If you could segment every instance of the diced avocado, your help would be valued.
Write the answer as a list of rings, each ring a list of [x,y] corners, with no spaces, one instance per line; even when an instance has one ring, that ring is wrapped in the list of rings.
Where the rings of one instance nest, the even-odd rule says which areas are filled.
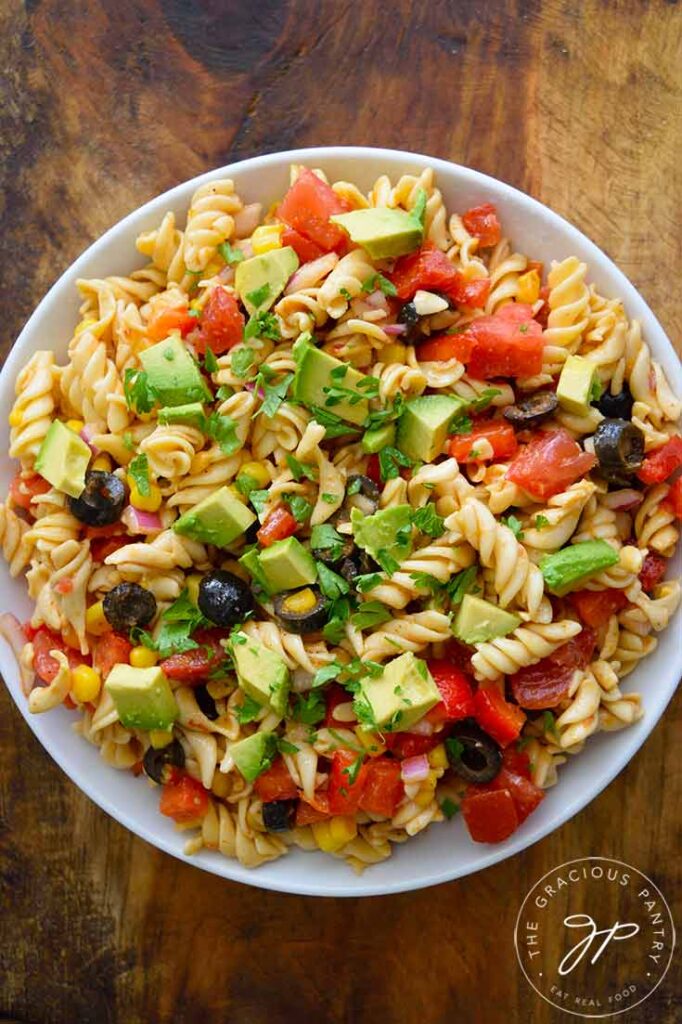
[[[396,439],[396,445],[403,453],[415,461],[430,462],[440,455],[447,437],[450,423],[454,416],[468,405],[465,400],[455,396],[441,395],[429,395],[415,398],[408,401],[398,420]]]
[[[560,405],[568,412],[579,416],[587,414],[592,398],[592,393],[596,368],[595,364],[582,357],[574,355],[569,355],[564,363],[559,380],[556,393]]]
[[[179,711],[169,683],[161,667],[137,668],[119,662],[110,670],[105,683],[105,688],[112,698],[122,725],[126,728],[146,730],[168,730],[177,718]]]
[[[428,670],[426,662],[418,658],[411,652],[406,652],[388,663],[380,676],[363,678],[360,688],[360,703],[366,702],[377,727],[392,731],[403,731],[413,725],[441,700],[440,692]],[[363,721],[367,720],[361,713],[359,717]]]
[[[285,716],[290,684],[290,676],[288,667],[281,657],[261,644],[249,638],[244,641],[245,634],[241,633],[235,637],[230,647],[240,685],[244,692],[261,706],[266,706],[281,717]]]
[[[292,536],[271,545],[259,553],[258,560],[269,590],[273,594],[314,583],[317,578],[317,570],[313,556],[303,546],[297,538]]]
[[[395,438],[395,424],[389,423],[382,426],[367,430],[364,435],[361,442],[363,450],[368,454],[379,453],[384,447],[393,446]]]
[[[453,634],[464,643],[471,644],[486,642],[508,634],[520,625],[521,621],[520,617],[480,598],[468,594],[464,597],[452,627]]]
[[[206,401],[212,397],[196,363],[178,335],[174,334],[168,338],[142,351],[139,356],[143,367],[147,374],[149,384],[154,388],[160,402],[165,406],[180,406],[190,403]]]
[[[242,534],[256,519],[254,513],[231,493],[228,487],[224,486],[211,494],[181,516],[173,525],[173,530],[194,540],[215,545],[219,547],[226,547]]]
[[[331,222],[340,226],[347,232],[351,240],[365,249],[373,260],[396,257],[410,252],[419,246],[423,239],[424,228],[420,218],[414,213],[402,210],[381,207],[361,209],[329,217]]]
[[[187,404],[161,408],[158,412],[158,422],[165,425],[170,424],[185,424],[202,430],[206,419],[204,407],[200,402],[193,402]]]
[[[408,505],[400,505],[381,510],[368,516],[355,507],[351,511],[351,522],[355,543],[375,559],[381,561],[383,556],[387,555],[399,562],[410,555],[412,550],[412,508]]]
[[[358,371],[311,344],[308,336],[302,335],[294,345],[293,354],[297,365],[292,386],[292,395],[298,401],[310,406],[319,406],[347,421],[358,425],[362,424],[368,415],[368,402],[363,398],[359,398],[357,402],[352,403],[346,398],[329,405],[329,394],[323,389],[338,386],[358,393],[358,385],[364,377]]]
[[[35,470],[56,489],[72,497],[79,497],[85,487],[85,475],[92,453],[88,445],[72,430],[59,420],[55,420],[51,424],[37,454],[35,465]]]
[[[235,287],[242,301],[249,313],[268,310],[284,289],[289,279],[299,266],[299,259],[293,248],[287,246],[260,254],[237,264],[235,275]]]
[[[618,563],[619,559],[618,552],[605,541],[600,539],[580,542],[566,547],[541,559],[540,567],[548,589],[557,596],[562,596],[589,577]]]
[[[268,769],[271,765],[276,753],[276,739],[274,733],[261,730],[231,745],[228,752],[232,757],[237,768],[247,782],[253,782],[264,771]]]
[[[272,593],[269,586],[267,578],[262,568],[256,547],[253,547],[238,559],[239,562],[249,573],[256,584],[268,595]]]

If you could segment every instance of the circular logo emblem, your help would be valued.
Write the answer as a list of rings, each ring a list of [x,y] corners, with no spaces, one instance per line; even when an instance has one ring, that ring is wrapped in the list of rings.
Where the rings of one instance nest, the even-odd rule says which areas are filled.
[[[565,863],[549,872],[534,885],[522,904],[515,926],[515,945],[520,965],[529,983],[544,1000],[567,1013],[587,1018],[603,1018],[626,1012],[641,1004],[662,981],[671,962],[675,941],[674,923],[667,902],[656,885],[638,870],[622,862],[602,857],[588,857]]]

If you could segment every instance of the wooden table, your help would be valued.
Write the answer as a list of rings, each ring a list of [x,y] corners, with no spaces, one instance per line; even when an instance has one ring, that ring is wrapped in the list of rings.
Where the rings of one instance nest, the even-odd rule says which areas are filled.
[[[672,337],[680,338],[679,268],[682,263],[680,145],[682,14],[673,2],[491,2],[460,0],[385,4],[319,0],[216,2],[188,0],[5,0],[0,6],[0,50],[6,77],[0,158],[4,189],[0,238],[4,284],[3,352],[45,290],[84,248],[124,214],[164,189],[209,168],[262,152],[316,144],[355,143],[413,149],[470,165],[522,188],[573,221],[610,254],[646,297]],[[303,1022],[549,1022],[560,1018],[529,989],[517,966],[511,936],[522,893],[551,866],[592,853],[611,854],[653,874],[671,903],[680,897],[679,821],[682,783],[678,750],[682,700],[675,701],[641,752],[615,782],[576,819],[514,860],[457,883],[390,898],[326,901],[273,894],[231,884],[175,861],[133,837],[82,796],[42,751],[2,690],[0,706],[0,1019],[77,1024],[218,1021],[252,1024]],[[680,972],[673,967],[661,988],[626,1020],[671,1024],[681,1018]]]

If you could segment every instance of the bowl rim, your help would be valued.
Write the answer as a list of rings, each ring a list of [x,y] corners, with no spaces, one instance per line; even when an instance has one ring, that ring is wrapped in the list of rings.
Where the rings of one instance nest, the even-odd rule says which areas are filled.
[[[71,263],[43,296],[16,339],[0,373],[0,395],[14,379],[25,359],[22,349],[45,310],[80,274],[80,270],[108,248],[112,241],[136,221],[167,208],[211,180],[238,172],[242,175],[253,169],[319,160],[331,162],[337,159],[386,159],[388,163],[409,162],[447,176],[454,170],[467,183],[494,192],[497,199],[507,199],[543,220],[551,231],[559,231],[567,242],[575,240],[593,262],[591,268],[606,263],[630,314],[646,321],[647,334],[656,333],[655,357],[664,358],[668,378],[675,393],[682,394],[682,368],[667,334],[641,294],[612,259],[578,228],[539,200],[497,178],[461,164],[420,153],[382,147],[360,146],[326,146],[298,148],[250,157],[211,170],[180,183],[140,205],[110,227]],[[466,877],[522,852],[568,822],[602,792],[634,757],[655,727],[674,694],[682,661],[681,649],[675,675],[660,701],[660,706],[628,729],[630,743],[607,761],[607,767],[575,797],[560,807],[545,825],[523,829],[503,843],[492,847],[480,846],[476,864],[459,869],[456,863],[417,878],[405,877],[396,881],[372,882],[372,871],[356,879],[351,887],[328,882],[300,883],[261,874],[262,869],[248,869],[214,851],[189,856],[173,845],[163,832],[156,833],[113,802],[84,772],[77,776],[67,767],[62,745],[40,735],[34,717],[29,714],[26,701],[18,700],[7,679],[3,680],[12,699],[37,740],[75,785],[112,818],[152,846],[180,860],[228,880],[282,893],[331,897],[377,896],[416,890]],[[13,663],[14,657],[6,642],[0,651],[0,662]],[[675,627],[682,608],[667,628]]]

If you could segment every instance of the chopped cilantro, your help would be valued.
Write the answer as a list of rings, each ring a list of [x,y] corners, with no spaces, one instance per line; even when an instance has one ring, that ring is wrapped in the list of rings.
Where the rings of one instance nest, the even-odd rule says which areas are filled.
[[[133,451],[135,446],[133,437],[132,433],[127,431],[123,435],[123,443],[125,448],[129,451]]]
[[[126,402],[129,408],[139,413],[145,413],[151,411],[157,401],[157,390],[150,384],[146,371],[127,368],[124,374],[124,393]]]
[[[368,601],[360,604],[358,610],[351,615],[351,621],[354,626],[361,630],[371,628],[390,620],[393,617],[391,612],[382,604],[378,601]]]
[[[302,464],[293,454],[286,453],[286,462],[295,480],[299,481],[304,477],[313,482],[316,476],[316,467]]]
[[[330,376],[333,383],[322,388],[323,392],[326,396],[324,404],[327,409],[344,401],[351,405],[355,405],[362,401],[378,397],[380,383],[378,378],[370,375],[363,376],[357,383],[357,388],[348,387],[340,383],[347,374],[348,368],[345,364],[331,370]]]
[[[547,517],[541,514],[537,514],[535,518],[535,529],[540,530],[550,525]]]
[[[378,289],[388,296],[394,296],[398,293],[394,284],[380,273],[375,273],[364,280],[361,286],[362,293],[370,293]]]
[[[379,454],[379,462],[380,472],[382,480],[387,481],[395,478],[399,476],[399,466],[407,468],[412,465],[412,460],[397,449],[387,445]]]
[[[366,731],[374,730],[378,728],[376,720],[370,704],[365,695],[360,692],[355,697],[353,704],[353,709],[362,729]]]
[[[353,785],[357,780],[361,768],[365,759],[364,753],[362,753],[348,766],[342,769],[342,774],[346,775],[348,778],[349,785]]]
[[[444,525],[444,518],[437,514],[435,505],[430,503],[418,509],[413,513],[412,520],[413,524],[423,533],[433,538],[442,536]]]
[[[332,525],[324,523],[313,527],[310,540],[311,548],[315,551],[323,551],[328,552],[328,557],[330,561],[336,561],[341,557],[345,544],[344,538],[340,535]]]
[[[250,345],[244,345],[237,348],[232,352],[231,359],[231,368],[233,373],[241,379],[245,378],[254,361],[254,352]]]
[[[518,540],[522,540],[524,536],[520,520],[514,515],[510,514],[508,517],[503,517],[501,521],[509,528],[517,539]]]
[[[348,597],[343,596],[331,602],[328,621],[323,630],[323,637],[328,643],[337,644],[341,642],[345,635],[345,625],[349,618],[351,611],[351,603]]]
[[[245,496],[249,497],[251,493],[259,488],[259,482],[253,477],[248,474],[239,472],[241,473],[236,477],[235,485],[238,491]]]
[[[337,678],[342,669],[342,665],[336,660],[318,669],[313,677],[311,685],[313,689],[323,686],[332,680]]]
[[[244,330],[244,341],[247,341],[255,337],[266,338],[277,341],[281,340],[281,336],[278,323],[277,318],[274,314],[266,311],[261,311],[253,314],[247,323]]]
[[[264,398],[259,412],[270,418],[274,417],[286,397],[290,385],[293,379],[293,373],[288,373],[278,383],[273,385],[267,384],[263,385]]]
[[[233,248],[227,241],[218,246],[218,251],[228,265],[233,265],[240,262],[245,258],[243,251],[237,248]]]
[[[345,422],[338,415],[328,410],[318,406],[313,405],[311,408],[314,418],[320,425],[325,427],[326,437],[331,438],[347,435],[351,433],[358,433],[360,429]]]
[[[590,390],[589,399],[590,402],[595,402],[599,400],[603,392],[603,388],[599,378],[595,376],[592,383]]]
[[[450,599],[450,604],[455,605],[460,604],[465,596],[472,588],[476,578],[478,567],[475,564],[461,571],[451,578],[446,586],[446,590]]]
[[[249,500],[258,516],[260,516],[269,498],[269,491],[266,489],[254,489],[249,492]]]
[[[277,751],[282,754],[287,754],[292,755],[299,752],[299,747],[284,738],[277,737],[276,740]]]
[[[362,593],[364,593],[374,588],[382,582],[382,578],[380,574],[375,572],[373,573],[356,575],[353,581],[355,589]]]
[[[262,710],[261,706],[250,697],[245,695],[243,702],[239,707],[235,707],[234,711],[235,717],[240,724],[245,724],[254,721]]]
[[[158,651],[159,655],[163,659],[173,654],[197,648],[199,644],[190,636],[199,627],[210,625],[196,606],[191,601],[186,588],[171,606],[162,613],[160,627],[155,640],[145,631],[133,629],[130,638]]]
[[[451,819],[458,813],[459,809],[458,805],[450,798],[446,797],[442,802],[440,806],[443,813],[447,820]]]
[[[459,761],[464,750],[464,744],[459,740],[452,738],[445,739],[445,744],[449,760],[454,761]]]
[[[466,435],[471,433],[473,428],[473,422],[466,410],[462,410],[454,416],[450,423],[448,430],[450,435]]]
[[[326,712],[326,707],[324,698],[321,693],[313,690],[306,694],[294,694],[294,703],[292,711],[292,717],[303,724],[314,725],[320,722],[325,718]]]
[[[470,403],[470,408],[474,411],[479,412],[484,410],[490,405],[494,398],[502,393],[500,389],[496,388],[485,388],[477,399],[472,400]]]
[[[352,297],[349,291],[345,287],[341,287],[339,293],[339,294],[349,302],[352,301]]]
[[[322,594],[334,602],[339,598],[349,593],[350,587],[347,581],[342,577],[333,571],[323,562],[316,562],[318,573],[318,581]]]
[[[219,370],[219,366],[214,350],[207,345],[204,357],[204,371],[211,374]]]
[[[338,495],[328,492],[323,492],[320,496],[322,501],[328,504],[335,504],[341,501],[342,496]]]
[[[400,568],[400,563],[390,554],[388,550],[382,548],[377,551],[376,558],[382,569],[390,576]]]
[[[557,739],[559,738],[559,732],[557,726],[555,717],[551,711],[547,710],[543,712],[543,728],[546,733],[549,733]]]
[[[360,492],[362,485],[362,479],[360,475],[358,475],[349,483],[346,489],[346,496],[352,496]]]
[[[284,501],[288,504],[292,514],[298,523],[302,523],[307,521],[310,517],[314,508],[306,499],[299,495],[291,494],[285,494],[283,497]]]
[[[216,394],[217,400],[224,401],[230,397],[235,393],[234,389],[228,385],[221,385]]]
[[[216,441],[224,454],[231,455],[239,449],[241,445],[236,433],[237,422],[229,416],[224,416],[215,411],[205,421],[203,428],[208,437]]]
[[[140,495],[147,497],[151,494],[151,487],[149,477],[149,472],[148,459],[146,454],[141,453],[134,458],[129,464],[127,469],[128,475],[132,477]]]

